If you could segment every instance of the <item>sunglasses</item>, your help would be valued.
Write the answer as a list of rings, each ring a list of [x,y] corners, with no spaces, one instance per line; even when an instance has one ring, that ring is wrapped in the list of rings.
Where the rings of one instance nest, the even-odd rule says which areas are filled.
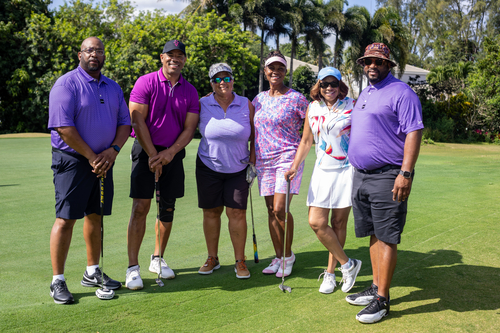
[[[222,82],[223,81],[227,83],[231,82],[232,81],[232,77],[228,76],[227,77],[219,78],[220,77],[214,78],[211,80],[213,83],[217,83],[218,84]]]
[[[365,66],[369,66],[374,62],[375,62],[375,65],[380,66],[384,63],[384,60],[380,59],[377,59],[374,61],[371,59],[364,59],[364,64]]]
[[[333,88],[338,88],[339,86],[339,81],[332,81],[330,82],[320,82],[320,87],[324,89],[328,88],[328,86],[332,87]]]

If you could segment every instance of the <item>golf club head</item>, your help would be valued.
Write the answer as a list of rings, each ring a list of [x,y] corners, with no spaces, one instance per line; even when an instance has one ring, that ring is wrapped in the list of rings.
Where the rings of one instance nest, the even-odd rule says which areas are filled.
[[[290,294],[291,292],[291,287],[284,285],[285,284],[280,284],[279,286],[280,290],[281,290],[285,293],[287,290]]]
[[[164,287],[164,285],[163,281],[159,278],[158,279],[157,277],[156,282],[159,287]]]
[[[116,293],[112,290],[105,288],[99,288],[101,289],[97,289],[95,293],[98,298],[102,300],[108,300],[114,298],[115,294]]]

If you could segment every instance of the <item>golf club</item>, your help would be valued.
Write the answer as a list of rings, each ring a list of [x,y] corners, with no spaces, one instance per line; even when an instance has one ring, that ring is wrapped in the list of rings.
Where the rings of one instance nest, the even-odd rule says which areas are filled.
[[[287,178],[287,187],[286,194],[285,213],[284,234],[283,250],[282,271],[282,282],[279,286],[280,290],[282,290],[285,294],[285,290],[291,293],[291,287],[284,285],[285,271],[286,246],[287,232],[287,220],[289,211],[289,207],[290,185],[290,180],[288,175]]]
[[[115,294],[114,291],[109,289],[104,286],[103,252],[103,227],[104,205],[104,176],[101,176],[100,181],[100,204],[101,226],[101,278],[102,284],[100,289],[97,289],[95,293],[98,298],[104,300],[108,300],[113,298]]]
[[[254,262],[257,263],[259,262],[257,246],[255,231],[254,224],[253,205],[252,197],[251,188],[249,190],[250,194],[250,198],[251,214],[252,223],[253,235],[253,240],[254,258]]]
[[[158,173],[155,173],[155,183],[156,197],[157,215],[157,219],[156,217],[158,228],[158,232],[159,254],[159,267],[158,276],[156,280],[155,280],[157,284],[159,287],[163,287],[164,285],[163,281],[161,279],[161,250],[162,246],[161,241],[161,229],[160,222],[161,224],[159,212],[160,196],[159,178]]]

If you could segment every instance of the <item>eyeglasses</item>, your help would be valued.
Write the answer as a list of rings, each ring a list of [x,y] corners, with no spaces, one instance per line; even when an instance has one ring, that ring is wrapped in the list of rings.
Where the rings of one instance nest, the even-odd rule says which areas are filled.
[[[232,77],[228,76],[227,77],[219,78],[220,77],[214,78],[211,80],[213,83],[217,83],[218,84],[222,82],[223,81],[227,83],[231,82],[232,81]]]
[[[371,59],[364,59],[364,64],[365,66],[369,66],[374,62],[375,62],[376,67],[377,66],[381,66],[383,64],[384,60],[380,59],[377,59],[374,61]]]
[[[333,88],[338,88],[340,83],[338,82],[340,81],[333,81],[329,82],[320,82],[320,87],[324,89],[328,88],[328,86],[332,87]]]
[[[95,52],[96,54],[96,55],[100,56],[104,55],[104,49],[86,48],[88,49],[84,49],[80,51],[90,55],[91,54]]]

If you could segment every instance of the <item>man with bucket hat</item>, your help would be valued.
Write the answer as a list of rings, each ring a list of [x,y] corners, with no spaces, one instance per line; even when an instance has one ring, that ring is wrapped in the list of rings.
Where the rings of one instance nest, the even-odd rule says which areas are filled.
[[[397,261],[397,246],[400,242],[406,219],[408,201],[414,176],[414,167],[418,157],[423,128],[421,104],[417,96],[409,86],[393,76],[389,70],[397,64],[390,57],[390,49],[384,43],[373,43],[366,47],[364,55],[356,61],[362,66],[370,84],[362,91],[352,112],[352,125],[348,156],[355,169],[352,196],[356,237],[370,237],[370,256],[372,265],[373,283],[369,288],[359,293],[347,296],[346,301],[354,305],[367,305],[355,318],[362,323],[375,323],[389,314],[390,306],[389,289]]]
[[[126,287],[135,290],[143,288],[138,259],[140,247],[146,230],[146,219],[155,190],[155,175],[159,175],[158,183],[161,190],[158,222],[156,233],[160,233],[161,245],[157,234],[154,252],[151,256],[149,270],[165,279],[173,279],[175,274],[162,258],[171,232],[176,199],[184,196],[184,172],[182,160],[185,156],[185,147],[193,138],[199,119],[199,106],[197,89],[183,78],[181,72],[187,60],[185,45],[176,39],[166,43],[160,56],[162,66],[158,71],[141,76],[136,82],[130,96],[129,108],[133,127],[132,136],[136,139],[132,148],[132,166],[130,196],[133,200],[132,211],[128,227],[128,248],[129,264],[126,275]]]

